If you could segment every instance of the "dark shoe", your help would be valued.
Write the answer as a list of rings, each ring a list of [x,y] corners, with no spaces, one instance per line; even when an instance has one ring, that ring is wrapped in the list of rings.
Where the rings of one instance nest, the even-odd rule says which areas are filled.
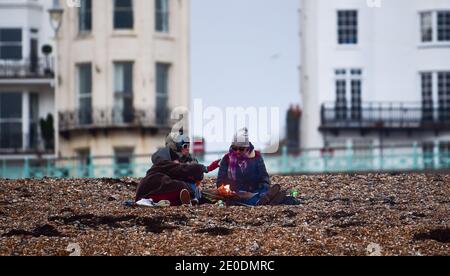
[[[180,201],[182,205],[190,205],[191,203],[191,197],[189,191],[185,189],[183,189],[180,193]]]
[[[263,196],[261,198],[258,202],[257,205],[258,206],[268,205],[280,192],[281,191],[281,187],[279,184],[275,184],[269,188],[269,191]]]
[[[286,195],[287,195],[286,191],[281,191],[268,203],[273,206],[275,205],[279,205],[283,204],[283,203],[286,199]]]
[[[296,206],[301,204],[301,202],[297,199],[296,198],[291,196],[287,196],[282,204],[285,205]]]

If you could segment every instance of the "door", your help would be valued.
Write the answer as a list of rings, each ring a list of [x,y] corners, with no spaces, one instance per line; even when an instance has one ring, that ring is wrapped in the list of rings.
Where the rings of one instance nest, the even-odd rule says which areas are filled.
[[[30,42],[30,72],[33,76],[34,75],[38,74],[38,40],[36,39],[31,39]]]

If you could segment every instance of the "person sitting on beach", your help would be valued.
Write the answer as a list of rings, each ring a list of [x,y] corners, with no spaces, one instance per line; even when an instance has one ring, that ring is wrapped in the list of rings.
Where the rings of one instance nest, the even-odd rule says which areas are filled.
[[[135,202],[144,199],[151,199],[155,202],[166,200],[170,201],[171,205],[176,206],[184,204],[196,204],[201,197],[201,193],[198,187],[204,176],[204,174],[212,171],[219,167],[219,160],[214,162],[208,167],[197,163],[199,162],[191,156],[189,151],[190,147],[189,137],[178,133],[171,133],[166,140],[166,147],[159,150],[151,156],[153,165],[146,175],[140,182],[137,188]]]
[[[218,188],[224,185],[230,185],[230,189],[235,192],[243,191],[257,194],[249,200],[241,200],[236,203],[254,206],[259,205],[279,204],[284,200],[286,193],[282,191],[280,185],[271,185],[269,176],[267,172],[263,158],[260,152],[255,150],[253,144],[249,141],[248,128],[243,128],[236,133],[233,139],[232,145],[230,146],[229,153],[224,156],[221,163],[216,184]]]

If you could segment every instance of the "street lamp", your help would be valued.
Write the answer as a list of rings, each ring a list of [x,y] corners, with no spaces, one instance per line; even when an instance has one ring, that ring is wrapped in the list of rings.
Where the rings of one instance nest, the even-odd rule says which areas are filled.
[[[60,0],[53,0],[53,4],[52,8],[48,10],[49,15],[50,19],[50,24],[54,31],[55,55],[54,70],[54,98],[55,96],[54,102],[55,118],[54,122],[55,136],[55,158],[59,158],[59,114],[58,110],[59,98],[59,79],[58,68],[59,64],[58,59],[58,33],[60,28],[62,24],[63,15],[64,11],[60,4]]]
[[[54,0],[53,2],[53,6],[52,8],[48,10],[50,18],[50,22],[53,29],[55,33],[55,37],[56,36],[61,26],[62,22],[62,18],[64,11],[61,7],[59,3],[59,0]]]

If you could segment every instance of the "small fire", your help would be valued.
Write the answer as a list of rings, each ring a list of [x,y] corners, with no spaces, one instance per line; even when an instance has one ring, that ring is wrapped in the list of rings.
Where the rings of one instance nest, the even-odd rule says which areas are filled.
[[[230,185],[226,185],[225,184],[224,189],[227,193],[231,193]]]
[[[230,185],[223,185],[218,188],[220,194],[225,196],[229,196],[234,194],[230,187]]]

